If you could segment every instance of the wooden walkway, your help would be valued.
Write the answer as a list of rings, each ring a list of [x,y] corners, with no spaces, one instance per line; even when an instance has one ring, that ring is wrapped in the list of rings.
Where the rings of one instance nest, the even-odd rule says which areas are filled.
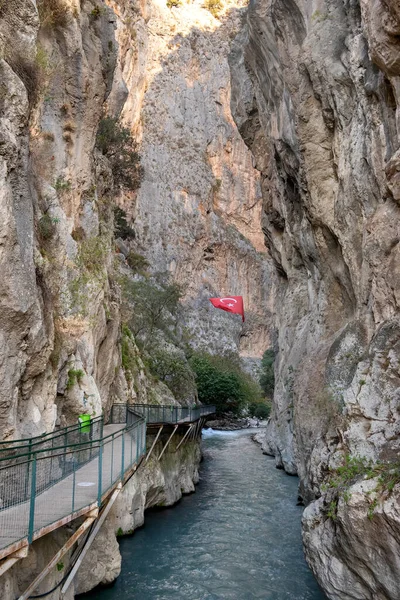
[[[36,539],[82,514],[89,511],[97,504],[99,489],[99,456],[96,457],[45,491],[36,496],[34,510],[34,532],[33,539]],[[0,511],[0,559],[18,547],[28,543],[29,522],[31,505],[29,500]],[[131,465],[131,457],[136,459],[136,451],[133,455],[133,443],[129,448],[124,460],[123,470],[121,461],[122,451],[122,435],[115,437],[114,443],[108,442],[103,446],[101,474],[102,472],[101,491],[102,495],[108,491],[121,476],[121,471],[125,472]],[[106,425],[104,429],[104,437],[124,429],[124,425]],[[136,438],[134,442],[136,450]]]
[[[126,406],[118,404],[115,409],[115,419],[111,411],[111,422],[118,424],[104,426],[103,438],[78,444],[33,453],[22,463],[18,463],[18,457],[10,457],[9,466],[3,467],[0,472],[3,476],[3,493],[9,496],[0,500],[0,575],[10,566],[11,562],[23,557],[16,554],[21,548],[28,547],[31,542],[66,524],[79,516],[93,514],[93,510],[100,508],[116,486],[122,487],[126,478],[130,476],[146,453],[146,427],[158,427],[158,432],[146,457],[147,461],[164,427],[171,426],[173,430],[158,457],[160,460],[180,424],[190,425],[178,447],[192,436],[199,434],[205,416],[214,412],[214,407],[182,407],[139,405]],[[96,454],[94,458],[85,463],[87,453],[92,452],[94,447]],[[1,501],[12,505],[1,510]],[[63,477],[66,467],[69,473]]]

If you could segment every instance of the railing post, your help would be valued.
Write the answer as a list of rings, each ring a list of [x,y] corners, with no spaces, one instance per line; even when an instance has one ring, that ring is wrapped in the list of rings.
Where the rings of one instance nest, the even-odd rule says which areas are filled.
[[[110,478],[110,485],[112,485],[113,481],[113,468],[114,450],[114,433],[112,436],[112,442],[111,455],[111,459]]]
[[[30,439],[29,442],[29,448],[28,453],[29,451],[28,466],[28,471],[26,480],[25,485],[25,499],[29,498],[28,497],[29,478],[30,472],[31,457],[32,439]]]
[[[125,469],[124,467],[125,455],[125,435],[123,432],[122,437],[122,445],[121,458],[122,456],[121,463],[121,481],[123,481]]]
[[[103,453],[103,443],[101,440],[100,442],[99,456],[98,463],[98,469],[99,473],[98,474],[98,504],[99,508],[101,506],[102,490],[102,475]]]
[[[137,427],[136,432],[136,461],[140,460],[139,459],[140,453],[140,445],[139,434],[141,430],[141,428]]]
[[[76,477],[75,460],[73,460],[73,481],[72,500],[72,513],[74,512],[75,502],[75,493]]]
[[[31,544],[33,539],[34,525],[35,511],[36,489],[36,478],[37,462],[37,458],[35,454],[32,463],[31,486],[30,507],[29,514],[28,537],[28,543]]]

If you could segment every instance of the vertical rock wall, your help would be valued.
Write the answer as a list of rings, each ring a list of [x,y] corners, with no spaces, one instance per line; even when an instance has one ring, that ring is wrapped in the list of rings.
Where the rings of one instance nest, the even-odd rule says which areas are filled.
[[[114,3],[121,25],[116,31],[122,50],[120,68],[127,83],[128,94],[122,113],[124,121],[132,125],[140,138],[144,179],[136,198],[123,198],[124,208],[133,216],[136,235],[135,249],[149,260],[152,270],[167,272],[184,286],[187,324],[192,335],[192,344],[218,351],[239,349],[243,356],[260,357],[269,344],[269,316],[272,308],[270,271],[260,225],[261,195],[258,171],[254,169],[251,154],[238,133],[230,112],[230,74],[227,60],[232,40],[239,29],[244,10],[242,2],[225,2],[217,19],[199,0],[170,9],[163,1],[151,0],[143,7],[126,3]],[[208,297],[223,294],[243,295],[248,319],[245,332],[235,319],[211,308]],[[123,23],[134,23],[136,34],[133,48],[127,44]],[[111,94],[110,107],[114,106],[117,90]]]
[[[112,231],[112,207],[119,203],[133,219],[136,236],[133,249],[147,256],[153,271],[166,271],[185,288],[186,320],[194,345],[220,350],[240,350],[243,356],[259,358],[270,342],[271,272],[260,229],[261,195],[258,171],[254,169],[251,154],[239,135],[230,113],[230,82],[227,58],[232,40],[239,28],[244,9],[241,3],[226,4],[216,18],[199,2],[170,9],[162,2],[107,2],[59,0],[62,12],[38,10],[32,0],[16,0],[12,11],[8,3],[1,4],[0,33],[2,80],[1,107],[2,213],[2,240],[0,258],[3,272],[1,302],[0,430],[4,439],[37,434],[75,419],[80,412],[99,413],[116,398],[124,400],[135,394],[125,379],[120,360],[120,293],[116,261]],[[145,175],[140,192],[129,192],[115,185],[108,160],[95,148],[96,132],[105,113],[121,118],[139,142]],[[244,295],[247,317],[244,331],[236,318],[212,309],[207,297],[228,293]]]
[[[372,460],[397,461],[399,449],[399,225],[398,150],[400,5],[397,0],[317,0],[254,0],[250,5],[246,24],[237,39],[230,61],[232,70],[232,108],[239,130],[254,156],[260,173],[264,204],[262,221],[266,242],[276,268],[277,291],[276,298],[277,358],[274,407],[264,446],[288,472],[300,474],[302,496],[309,500],[319,496],[329,468],[338,465],[346,454],[367,457]],[[371,500],[357,488],[348,504],[340,500],[336,522],[327,516],[329,499],[324,496],[305,510],[305,550],[313,570],[331,598],[399,598],[399,564],[391,558],[398,547],[400,515],[397,506],[398,490],[396,485],[387,503],[378,498],[377,515],[370,521],[367,516]],[[380,556],[387,566],[383,570]]]

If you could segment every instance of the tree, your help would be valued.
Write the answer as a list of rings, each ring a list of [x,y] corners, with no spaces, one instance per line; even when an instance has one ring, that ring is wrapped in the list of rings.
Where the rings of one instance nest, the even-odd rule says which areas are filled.
[[[206,404],[215,404],[218,413],[229,411],[238,414],[250,402],[255,401],[261,397],[262,393],[260,388],[240,367],[238,358],[233,356],[213,356],[204,352],[202,353],[195,353],[190,360],[190,365],[196,376],[196,382],[198,390],[199,401]]]
[[[139,188],[144,174],[143,168],[140,163],[140,156],[138,152],[138,145],[132,137],[130,130],[124,127],[118,123],[118,119],[107,116],[100,121],[96,139],[97,148],[109,159],[114,181],[119,186],[133,191]]]
[[[186,400],[192,398],[195,394],[196,388],[195,377],[193,372],[184,356],[178,352],[160,348],[151,353],[148,363],[151,371],[157,378],[165,383],[178,400]]]
[[[177,325],[178,317],[179,301],[183,294],[181,286],[175,283],[166,283],[162,284],[147,279],[135,282],[128,278],[123,281],[124,309],[125,316],[129,326],[139,346],[147,350],[156,344],[159,332],[169,341],[176,342],[175,332]]]
[[[275,354],[273,349],[267,349],[264,353],[262,358],[261,365],[261,374],[259,382],[262,389],[266,396],[272,398],[274,393],[275,380],[274,375],[274,368]]]

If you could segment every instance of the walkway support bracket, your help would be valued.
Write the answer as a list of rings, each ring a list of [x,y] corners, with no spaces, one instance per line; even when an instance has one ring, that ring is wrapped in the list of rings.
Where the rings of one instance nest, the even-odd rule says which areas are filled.
[[[102,510],[100,515],[93,530],[86,541],[85,545],[61,590],[61,598],[65,594],[73,580],[78,570],[81,565],[83,560],[94,540],[99,531],[111,508],[118,496],[122,489],[122,483],[119,483],[109,499],[108,503],[106,505]]]
[[[175,425],[173,430],[165,445],[158,458],[158,460],[160,460],[167,448],[175,433],[179,426],[178,424],[176,425]]]
[[[162,431],[164,426],[162,425],[161,425],[154,440],[150,449],[145,459],[145,463],[147,463],[148,459],[149,459]]]
[[[27,600],[38,586],[43,580],[57,564],[60,560],[72,547],[76,542],[92,524],[96,519],[98,515],[98,508],[88,513],[88,516],[82,524],[61,548],[45,568],[35,579],[32,583],[19,598],[18,600]]]
[[[26,558],[28,554],[28,550],[29,546],[27,545],[8,556],[4,561],[0,562],[0,577],[8,570],[17,562],[23,558]]]
[[[195,425],[191,424],[190,425],[187,430],[184,436],[180,442],[175,450],[175,452],[177,452],[182,444],[183,444],[193,427]]]

